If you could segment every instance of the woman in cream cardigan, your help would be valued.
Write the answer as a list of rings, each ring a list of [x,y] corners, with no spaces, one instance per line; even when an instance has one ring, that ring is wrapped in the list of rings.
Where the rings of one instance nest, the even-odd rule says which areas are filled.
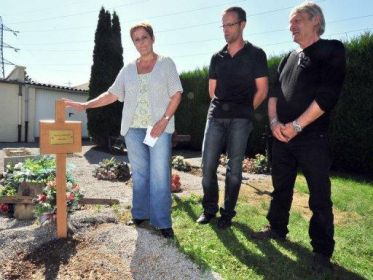
[[[174,62],[169,58],[157,54],[152,50],[155,38],[152,27],[147,23],[141,23],[131,27],[130,34],[133,42],[140,55],[136,60],[123,67],[110,88],[96,98],[84,103],[65,100],[66,105],[79,111],[104,106],[117,101],[123,102],[123,108],[121,124],[121,135],[124,136],[132,172],[133,190],[132,213],[132,223],[139,225],[147,220],[162,233],[165,238],[173,238],[174,234],[172,229],[171,212],[171,194],[170,190],[171,170],[170,166],[171,150],[171,137],[175,128],[173,116],[181,100],[182,86]],[[143,144],[148,126],[150,126],[150,136],[157,139],[154,146]]]

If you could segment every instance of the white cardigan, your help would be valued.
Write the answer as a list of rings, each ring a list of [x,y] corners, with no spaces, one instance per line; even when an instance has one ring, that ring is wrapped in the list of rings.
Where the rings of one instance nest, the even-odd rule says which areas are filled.
[[[162,118],[163,114],[165,113],[171,97],[177,92],[181,92],[183,91],[179,76],[177,72],[176,67],[172,59],[168,57],[158,56],[157,60],[150,75],[149,84],[149,97],[152,121],[153,125]],[[121,135],[125,136],[133,120],[137,104],[137,101],[140,90],[139,89],[139,77],[137,72],[136,61],[133,61],[122,68],[113,84],[107,91],[117,96],[119,102],[124,102],[123,106],[121,126]],[[171,118],[165,130],[166,133],[173,133],[175,129],[175,125],[174,118]]]

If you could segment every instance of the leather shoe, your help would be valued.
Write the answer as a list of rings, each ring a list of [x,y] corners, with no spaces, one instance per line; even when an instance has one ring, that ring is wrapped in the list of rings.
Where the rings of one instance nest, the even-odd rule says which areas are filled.
[[[202,213],[198,219],[196,221],[197,223],[202,224],[208,224],[211,220],[211,219],[215,218],[215,215],[206,213]]]
[[[315,272],[320,273],[326,273],[331,272],[333,271],[333,267],[329,257],[319,253],[314,253],[312,264],[312,268]]]
[[[144,222],[148,220],[146,219],[136,219],[134,218],[130,220],[125,224],[129,226],[134,225],[138,226],[142,224]]]
[[[160,230],[162,235],[163,235],[164,238],[169,239],[173,239],[174,237],[174,232],[172,228],[164,228],[166,229],[162,229]]]
[[[218,219],[217,226],[220,229],[224,229],[229,228],[232,224],[232,219],[224,216],[222,216]]]

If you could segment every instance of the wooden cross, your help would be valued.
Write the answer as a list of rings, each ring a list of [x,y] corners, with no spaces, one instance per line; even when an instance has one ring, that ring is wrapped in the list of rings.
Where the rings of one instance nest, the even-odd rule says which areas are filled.
[[[81,152],[81,121],[65,121],[65,105],[63,100],[57,100],[55,104],[55,120],[40,120],[40,154],[56,154],[56,195],[57,217],[57,238],[67,238],[67,213],[66,190],[66,157],[67,153]]]

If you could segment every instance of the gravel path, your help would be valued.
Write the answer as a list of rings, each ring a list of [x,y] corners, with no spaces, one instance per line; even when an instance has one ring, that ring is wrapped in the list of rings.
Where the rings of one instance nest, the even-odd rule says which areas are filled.
[[[104,158],[111,158],[110,154],[98,151],[88,145],[83,147],[82,153],[77,154],[67,159],[68,165],[74,165],[73,175],[80,185],[85,197],[94,198],[112,198],[119,199],[120,203],[119,210],[111,207],[88,207],[71,215],[69,219],[69,228],[74,238],[62,243],[55,238],[55,224],[51,223],[40,227],[32,221],[19,221],[0,216],[0,279],[87,279],[222,279],[215,273],[202,270],[187,257],[179,252],[173,241],[166,240],[153,230],[146,228],[137,228],[124,225],[115,212],[128,210],[131,204],[132,191],[130,182],[125,183],[121,182],[99,181],[92,176],[92,172],[97,164]],[[182,172],[183,192],[177,195],[186,195],[192,192],[201,193],[200,177]],[[33,143],[27,146],[34,154],[38,154],[38,149]],[[3,153],[0,151],[0,171],[3,171]],[[0,143],[0,147],[18,147],[14,144]],[[115,156],[118,159],[127,161],[126,156]],[[198,159],[191,161],[198,165]]]

